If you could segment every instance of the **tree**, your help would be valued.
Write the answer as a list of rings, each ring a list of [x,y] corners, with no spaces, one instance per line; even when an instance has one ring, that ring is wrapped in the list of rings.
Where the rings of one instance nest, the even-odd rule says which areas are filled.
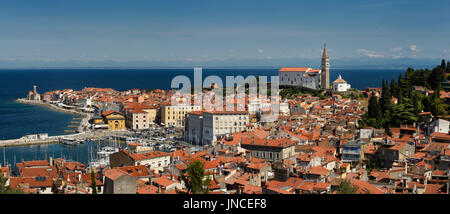
[[[94,170],[91,170],[91,182],[92,194],[97,194],[97,190],[96,181]]]
[[[380,103],[381,107],[381,110],[382,114],[386,114],[384,113],[388,110],[391,103],[391,98],[392,98],[388,83],[388,82],[383,79],[382,82],[382,91]]]
[[[10,188],[10,186],[6,186],[7,178],[2,175],[0,175],[0,194],[24,194],[24,192],[20,189]]]
[[[183,175],[180,176],[180,180],[183,181],[187,189],[187,194],[208,194],[209,192],[209,188],[211,180],[209,177],[205,175],[205,171],[203,165],[204,165],[201,161],[197,160],[189,164],[186,171],[187,171],[187,176]]]
[[[338,194],[356,194],[358,187],[354,186],[349,182],[345,180],[342,180],[338,188]]]
[[[434,115],[447,115],[447,112],[443,102],[439,97],[435,97],[431,102],[431,113]]]
[[[397,82],[393,79],[395,78],[392,78],[390,87],[391,91],[391,95],[397,98],[398,98],[399,89],[398,86]]]
[[[368,110],[368,114],[369,118],[381,119],[381,109],[379,104],[378,99],[374,94],[371,94],[371,96],[369,100]]]
[[[417,121],[418,118],[414,112],[414,107],[412,104],[412,100],[408,98],[404,98],[404,103],[396,105],[393,106],[392,110],[391,119],[391,123],[390,121],[391,126],[397,126],[397,127],[402,124],[412,124],[412,123]]]
[[[447,61],[446,72],[446,73],[450,73],[450,61]]]
[[[431,89],[435,90],[435,91],[440,89],[442,80],[443,80],[444,74],[445,76],[444,69],[440,66],[433,68],[430,77],[429,75],[429,80],[428,80],[430,84]]]

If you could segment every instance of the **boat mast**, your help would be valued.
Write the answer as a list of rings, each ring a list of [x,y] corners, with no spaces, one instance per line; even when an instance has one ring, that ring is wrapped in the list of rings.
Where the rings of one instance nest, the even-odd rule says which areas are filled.
[[[5,167],[6,165],[6,158],[5,147],[3,147],[3,152],[4,162]]]

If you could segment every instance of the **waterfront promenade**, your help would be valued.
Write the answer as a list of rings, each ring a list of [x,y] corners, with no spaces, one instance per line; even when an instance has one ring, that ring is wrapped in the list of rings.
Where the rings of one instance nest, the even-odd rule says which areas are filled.
[[[71,138],[84,141],[88,140],[92,140],[105,139],[111,137],[116,137],[123,138],[131,133],[127,131],[120,131],[98,130],[91,130],[89,121],[92,117],[92,114],[79,111],[80,110],[62,108],[56,105],[39,101],[34,101],[21,98],[16,100],[17,102],[27,104],[33,105],[37,105],[49,108],[53,110],[71,114],[78,115],[82,116],[82,117],[77,128],[77,133],[64,135],[52,136],[45,136],[45,134],[41,137],[42,134],[27,135],[17,139],[0,140],[0,147],[15,146],[37,145],[42,144],[48,144],[59,143],[62,138]]]
[[[123,139],[132,134],[131,132],[127,131],[120,131],[98,130],[93,131],[88,131],[80,133],[66,135],[50,136],[46,138],[42,139],[29,139],[25,137],[20,138],[16,139],[4,140],[0,140],[0,147],[15,146],[40,145],[38,144],[50,144],[59,143],[61,138],[70,138],[84,141],[89,140],[93,141],[98,140],[103,140],[111,137],[115,137]]]

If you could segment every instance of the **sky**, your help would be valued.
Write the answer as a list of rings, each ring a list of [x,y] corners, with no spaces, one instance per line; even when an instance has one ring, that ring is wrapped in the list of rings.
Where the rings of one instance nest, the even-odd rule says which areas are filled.
[[[93,62],[121,62],[140,61],[201,62],[252,59],[262,61],[266,60],[273,61],[288,59],[320,59],[323,45],[326,41],[330,57],[334,60],[359,58],[393,60],[405,58],[418,59],[450,59],[450,0],[415,1],[411,0],[371,1],[350,0],[344,1],[323,0],[319,1],[277,0],[146,0],[139,1],[95,0],[42,0],[38,1],[0,0],[0,62],[19,63],[28,62],[28,65],[57,62]]]

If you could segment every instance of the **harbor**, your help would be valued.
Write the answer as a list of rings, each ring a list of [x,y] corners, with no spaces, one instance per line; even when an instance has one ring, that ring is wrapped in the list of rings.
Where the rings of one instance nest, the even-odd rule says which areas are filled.
[[[30,100],[22,98],[18,98],[16,102],[25,104],[42,106],[43,107],[49,108],[53,110],[65,113],[76,115],[82,117],[74,117],[71,122],[67,127],[67,130],[63,131],[66,133],[73,133],[82,132],[86,130],[89,125],[89,121],[92,117],[92,113],[88,112],[83,112],[79,110],[78,110],[74,108],[76,107],[72,106],[65,105],[61,103],[55,104],[57,103],[48,103],[40,101]]]
[[[109,163],[109,155],[116,152],[120,149],[136,143],[140,144],[145,150],[152,151],[172,152],[177,150],[182,145],[180,142],[170,138],[160,137],[155,131],[153,135],[141,135],[127,131],[121,132],[114,132],[104,130],[100,131],[80,133],[78,134],[48,137],[47,139],[24,139],[20,142],[15,142],[15,140],[1,141],[3,146],[0,150],[0,155],[1,165],[14,165],[22,160],[28,161],[33,160],[42,160],[50,157],[57,158],[64,158],[68,160],[81,162],[87,166],[97,168],[101,166],[108,167]],[[45,134],[38,134],[33,137],[45,137]],[[10,143],[6,146],[4,145]]]

